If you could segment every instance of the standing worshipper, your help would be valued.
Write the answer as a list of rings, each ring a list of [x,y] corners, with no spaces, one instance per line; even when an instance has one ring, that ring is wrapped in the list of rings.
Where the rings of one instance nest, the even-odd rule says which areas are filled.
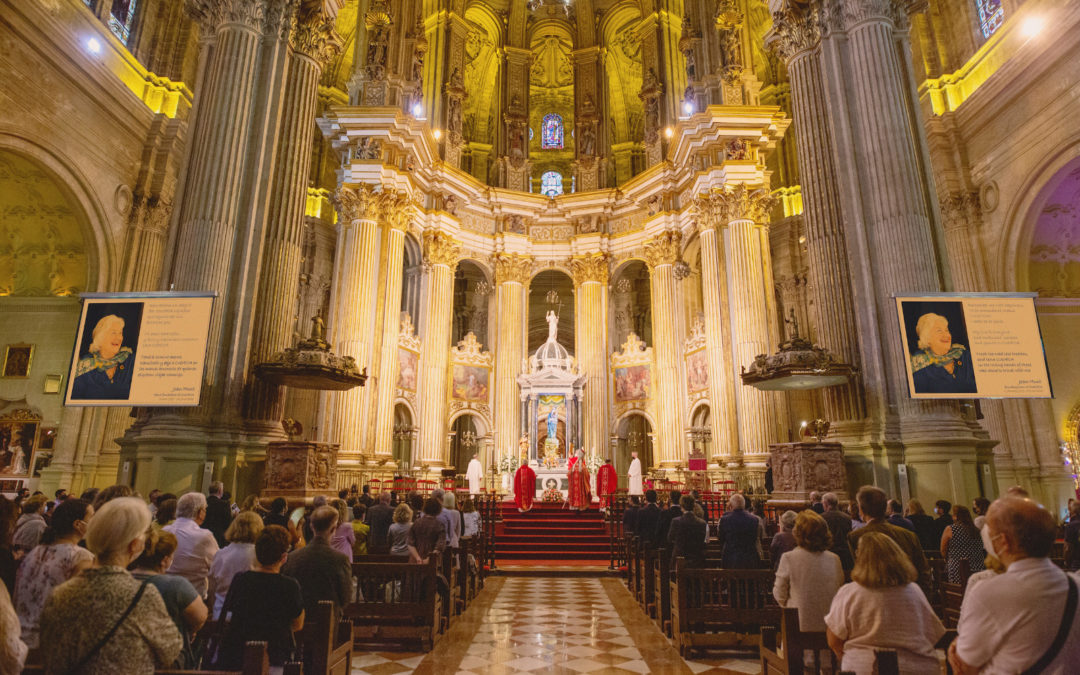
[[[469,483],[469,489],[470,495],[476,496],[480,495],[483,476],[482,466],[477,454],[474,454],[468,465],[466,477]]]
[[[578,448],[575,461],[569,475],[568,505],[570,509],[575,509],[582,512],[587,509],[591,501],[588,472],[584,459],[584,452]]]
[[[760,543],[759,534],[760,522],[757,517],[745,510],[745,499],[742,494],[735,493],[729,498],[728,511],[720,520],[718,531],[718,538],[723,544],[722,567],[729,569],[758,569],[761,565],[761,560],[758,552]]]
[[[824,512],[822,516],[828,525],[832,539],[830,550],[839,557],[843,569],[845,573],[849,572],[855,563],[847,539],[852,530],[853,525],[851,517],[839,508],[838,496],[832,492],[828,492],[823,495]]]
[[[205,521],[207,510],[207,498],[199,492],[183,494],[177,502],[176,521],[162,529],[175,535],[178,541],[178,546],[175,552],[172,563],[166,572],[186,578],[194,587],[201,597],[206,597],[208,586],[208,576],[212,562],[219,549],[216,539],[210,531],[202,529],[201,525]]]
[[[334,548],[331,539],[339,524],[340,512],[332,506],[323,505],[315,509],[310,518],[314,534],[312,540],[304,547],[288,554],[287,559],[281,569],[282,574],[295,580],[300,586],[305,612],[310,614],[315,611],[320,601],[330,601],[334,604],[335,626],[343,607],[348,603],[352,585],[351,562],[351,548],[348,555]]]
[[[948,579],[950,583],[959,584],[964,582],[965,578],[962,569],[961,561],[967,562],[969,574],[985,569],[984,560],[987,555],[982,543],[980,530],[975,527],[969,509],[960,505],[956,505],[951,508],[954,522],[945,529],[940,542],[940,552],[946,563]]]
[[[390,504],[391,498],[391,492],[381,492],[379,496],[379,502],[366,511],[366,523],[371,527],[368,539],[370,547],[376,549],[388,546],[387,538],[389,529],[393,521],[394,509]]]
[[[201,527],[212,532],[219,548],[225,547],[228,543],[225,534],[231,522],[233,517],[228,500],[223,498],[224,487],[222,482],[216,481],[210,485],[207,499],[206,516]]]
[[[598,469],[597,476],[597,491],[600,501],[600,508],[601,512],[605,512],[610,505],[613,495],[617,488],[617,475],[609,457],[602,466]]]
[[[520,512],[524,513],[532,509],[535,494],[536,478],[535,471],[530,467],[526,458],[523,458],[522,462],[515,473],[513,485],[515,504]]]
[[[631,453],[632,460],[628,470],[628,494],[631,496],[643,496],[643,491],[642,470],[637,451]]]

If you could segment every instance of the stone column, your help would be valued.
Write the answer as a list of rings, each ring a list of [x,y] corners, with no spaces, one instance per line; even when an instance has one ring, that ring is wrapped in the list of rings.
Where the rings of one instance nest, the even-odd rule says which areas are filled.
[[[575,355],[585,377],[582,411],[583,442],[586,453],[606,453],[609,430],[609,386],[607,349],[609,257],[604,254],[571,258],[570,265],[575,284]]]
[[[497,457],[501,458],[506,453],[516,454],[518,441],[522,432],[520,414],[521,407],[519,386],[516,380],[526,351],[525,324],[526,293],[533,262],[531,257],[515,255],[499,254],[494,258],[497,289],[497,347],[495,351],[494,421],[495,427],[494,441]]]
[[[312,121],[316,115],[318,85],[323,65],[341,49],[333,21],[317,9],[302,12],[290,37],[291,47],[277,145],[277,158],[270,178],[270,207],[264,232],[262,266],[259,277],[251,347],[250,364],[254,365],[269,359],[276,353],[292,345],[295,326],[304,239],[304,218],[311,153],[304,150],[311,147],[315,129]],[[274,440],[286,440],[280,423],[284,416],[285,387],[270,385],[252,376],[245,402],[249,428]]]
[[[343,186],[335,193],[334,200],[338,215],[337,238],[328,325],[328,340],[337,354],[353,357],[361,368],[367,368],[371,360],[375,317],[376,272],[380,242],[377,230],[378,196],[369,184],[361,184],[354,188]],[[347,391],[327,394],[320,418],[321,441],[340,445],[339,459],[356,461],[363,450],[362,443],[365,438],[368,392],[368,387],[358,387]]]
[[[427,231],[423,241],[425,262],[428,267],[428,315],[421,357],[418,407],[420,416],[419,447],[414,453],[419,455],[419,463],[427,466],[429,471],[437,471],[448,465],[448,456],[446,413],[448,392],[448,365],[452,320],[453,275],[460,256],[460,243],[447,234],[437,231]]]
[[[725,251],[732,333],[733,361],[736,378],[743,367],[750,365],[758,354],[771,354],[770,331],[767,297],[773,295],[773,289],[766,282],[770,254],[763,234],[767,229],[768,215],[774,201],[765,188],[750,190],[741,184],[733,189],[713,193],[723,206],[726,223]],[[778,424],[781,420],[780,410],[774,394],[743,385],[739,381],[735,386],[737,406],[740,450],[745,462],[763,462],[768,453],[768,446],[778,440]]]
[[[645,242],[645,258],[651,273],[651,298],[653,317],[654,365],[655,388],[651,394],[657,415],[658,456],[660,468],[675,468],[684,462],[682,423],[684,402],[679,394],[679,359],[681,359],[680,340],[676,333],[677,313],[674,265],[681,257],[681,235],[678,231],[668,230]]]
[[[394,397],[398,376],[398,337],[400,330],[400,310],[403,278],[404,246],[411,211],[409,197],[403,193],[386,192],[383,201],[383,221],[386,228],[385,249],[381,259],[385,267],[384,285],[380,293],[380,304],[382,308],[381,341],[376,382],[376,392],[373,402],[375,418],[373,444],[375,460],[379,462],[393,462],[393,427]]]

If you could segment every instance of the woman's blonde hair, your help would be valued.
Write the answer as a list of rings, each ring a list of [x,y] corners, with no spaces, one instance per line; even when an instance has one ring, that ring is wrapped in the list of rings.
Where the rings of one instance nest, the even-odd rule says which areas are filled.
[[[792,532],[798,546],[812,552],[826,551],[832,546],[832,535],[824,518],[810,509],[805,509],[797,514]]]
[[[143,552],[131,565],[131,569],[139,568],[153,570],[158,570],[164,560],[175,552],[178,546],[178,541],[174,533],[149,527]]]
[[[124,319],[114,314],[110,314],[103,317],[96,323],[92,333],[92,341],[88,351],[93,352],[100,352],[99,339],[111,323],[119,322],[122,328],[126,323]]]
[[[925,513],[924,509],[919,500],[912,498],[907,502],[908,513],[911,515],[924,515]]]
[[[902,586],[915,581],[918,577],[916,569],[899,545],[886,535],[874,531],[859,537],[855,563],[851,574],[854,581],[867,588],[882,588]]]
[[[449,491],[444,494],[443,501],[443,507],[449,509],[456,509],[456,497],[454,493]]]
[[[403,502],[396,507],[396,508],[393,514],[393,521],[396,523],[411,523],[413,519],[413,512],[409,505]]]
[[[233,543],[255,543],[264,526],[262,519],[255,513],[251,511],[244,511],[237,515],[227,529],[225,533],[226,540]]]
[[[921,315],[916,324],[916,331],[918,338],[918,349],[927,349],[929,345],[925,335],[934,328],[937,323],[943,323],[948,329],[948,320],[943,316],[933,313],[929,313]]]
[[[336,509],[338,513],[338,524],[347,523],[351,521],[347,513],[348,505],[344,500],[339,498],[331,500],[330,505]]]
[[[90,520],[86,536],[87,549],[103,563],[118,554],[125,553],[131,542],[149,529],[151,518],[149,509],[141,499],[133,497],[119,497],[104,504],[95,513],[95,517]]]

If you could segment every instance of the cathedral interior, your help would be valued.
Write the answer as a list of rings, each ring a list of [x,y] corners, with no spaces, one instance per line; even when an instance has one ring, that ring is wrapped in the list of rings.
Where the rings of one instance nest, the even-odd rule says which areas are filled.
[[[474,453],[494,477],[544,434],[542,415],[554,410],[563,458],[571,445],[625,470],[634,451],[653,475],[679,476],[693,456],[706,458],[709,473],[761,491],[771,444],[800,440],[807,420],[829,420],[828,440],[842,443],[848,483],[961,503],[1020,484],[1058,512],[1076,488],[1073,464],[1080,454],[1080,154],[1080,3],[1027,0],[0,0],[0,347],[29,355],[24,371],[0,378],[0,427],[37,429],[26,457],[0,464],[0,479],[18,478],[47,493],[118,482],[179,493],[221,479],[238,499],[264,485],[267,444],[295,437],[336,445],[339,484],[379,477],[463,472]],[[198,407],[81,407],[62,404],[82,293],[209,291],[215,293]],[[913,400],[909,395],[894,295],[938,292],[1033,292],[1054,391],[1051,399]],[[742,371],[795,338],[805,338],[853,368],[845,383],[815,390],[768,391],[743,384]],[[333,351],[367,372],[364,386],[338,392],[287,387],[257,377],[256,366],[320,333]],[[535,381],[558,360],[565,393],[552,400]]]

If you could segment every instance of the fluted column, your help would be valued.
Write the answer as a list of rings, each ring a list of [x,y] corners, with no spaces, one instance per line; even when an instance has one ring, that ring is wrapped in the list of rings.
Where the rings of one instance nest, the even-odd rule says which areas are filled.
[[[292,345],[297,307],[304,233],[304,218],[311,153],[305,150],[311,147],[315,128],[312,121],[316,115],[318,87],[323,65],[339,51],[340,45],[332,19],[323,15],[317,5],[313,10],[302,11],[290,38],[290,53],[277,142],[277,158],[271,175],[270,204],[264,236],[263,254],[256,299],[250,361],[252,365],[268,360],[276,353]],[[280,423],[284,416],[285,388],[252,378],[246,401],[246,418],[260,433],[285,439]]]
[[[525,355],[525,296],[533,261],[531,257],[501,253],[494,258],[497,289],[497,348],[495,352],[494,420],[495,430],[494,438],[496,455],[500,459],[508,453],[516,454],[518,440],[522,432],[520,414],[521,409],[519,386],[516,379]]]
[[[651,394],[656,412],[658,427],[655,431],[658,438],[659,466],[673,468],[683,463],[685,456],[683,449],[682,417],[683,400],[679,393],[679,378],[680,340],[676,334],[677,312],[674,266],[681,256],[681,234],[677,231],[665,231],[645,243],[645,258],[651,273],[651,295],[656,389]]]
[[[799,171],[802,188],[811,298],[818,343],[843,361],[852,364],[859,364],[859,349],[843,216],[840,209],[839,178],[832,149],[832,137],[822,76],[822,57],[819,48],[820,30],[817,14],[787,10],[774,15],[773,33],[767,39],[786,64],[790,81]],[[861,376],[856,374],[848,384],[827,388],[821,392],[825,414],[842,436],[845,422],[850,426],[865,417],[864,395]]]
[[[738,453],[738,426],[733,423],[736,418],[735,387],[724,351],[725,338],[722,306],[728,301],[724,291],[721,242],[719,229],[724,225],[722,218],[723,208],[706,193],[695,200],[695,215],[700,236],[703,306],[705,317],[706,347],[709,380],[710,420],[715,461],[725,463],[734,460]]]
[[[338,213],[337,239],[328,326],[328,340],[338,354],[353,357],[360,368],[367,368],[370,363],[374,330],[376,271],[380,240],[377,232],[378,196],[370,185],[362,184],[355,188],[341,186],[333,197]],[[365,437],[368,387],[357,387],[347,391],[328,394],[322,411],[320,427],[324,441],[340,444],[343,458],[353,455],[352,460],[363,450],[362,442]]]
[[[409,199],[404,193],[383,192],[383,222],[387,229],[384,254],[381,258],[385,267],[384,285],[380,292],[382,310],[381,343],[376,382],[376,393],[373,403],[375,411],[374,438],[373,443],[375,460],[380,462],[393,461],[393,427],[394,397],[398,376],[398,342],[403,275],[404,246],[411,210]]]
[[[575,284],[575,353],[585,379],[582,412],[583,443],[587,453],[597,452],[606,455],[608,449],[609,427],[608,365],[607,350],[609,257],[604,254],[571,258],[570,265]]]
[[[732,333],[733,360],[736,378],[743,367],[749,366],[757,355],[771,353],[767,298],[774,291],[766,282],[769,251],[761,234],[767,230],[768,215],[774,200],[765,189],[749,190],[742,184],[733,189],[713,192],[714,197],[722,202],[726,221],[725,251]],[[778,441],[779,407],[774,395],[740,383],[735,386],[737,406],[740,452],[745,460],[755,461],[752,456],[760,458],[768,452],[768,445]]]
[[[426,466],[432,472],[448,465],[448,456],[446,413],[448,392],[448,363],[452,325],[453,275],[460,256],[460,243],[447,234],[435,230],[424,233],[424,256],[428,271],[428,316],[421,357],[421,375],[419,403],[420,426],[418,447],[413,454],[419,457],[418,463]]]

